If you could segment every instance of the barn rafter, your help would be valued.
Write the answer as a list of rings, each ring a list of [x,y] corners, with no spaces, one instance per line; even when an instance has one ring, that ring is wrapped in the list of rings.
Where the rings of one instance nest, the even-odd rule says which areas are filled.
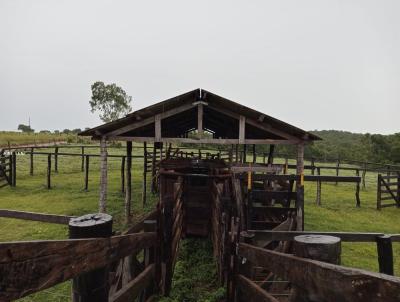
[[[227,143],[236,144],[305,144],[320,139],[312,134],[262,113],[239,104],[202,89],[197,89],[184,94],[134,112],[121,119],[88,130],[80,134],[91,136],[95,139],[118,140],[126,141],[149,142],[200,143],[223,144]],[[195,126],[198,136],[194,138],[188,138],[184,135],[192,130]],[[211,138],[203,136],[204,128],[217,135],[217,137]]]

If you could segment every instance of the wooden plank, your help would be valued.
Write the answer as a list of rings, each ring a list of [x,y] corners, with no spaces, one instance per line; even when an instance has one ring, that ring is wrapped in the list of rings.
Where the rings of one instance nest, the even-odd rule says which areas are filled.
[[[20,211],[4,209],[0,209],[0,217],[12,218],[19,219],[37,221],[50,223],[61,224],[68,224],[70,219],[76,217],[74,216],[57,215],[53,214],[36,213],[32,212]]]
[[[82,239],[7,243],[0,244],[0,295],[0,300],[7,300],[17,299],[38,291],[42,290],[75,277],[82,273],[90,271],[94,269],[103,267],[122,258],[154,245],[157,239],[157,233],[141,233],[97,239]]]
[[[367,233],[345,232],[331,232],[309,231],[279,231],[257,230],[248,230],[248,232],[254,233],[256,236],[258,238],[270,241],[293,241],[295,236],[304,235],[324,235],[338,237],[344,242],[376,242],[376,237],[385,235],[382,233]],[[397,236],[396,234],[392,236]]]
[[[109,299],[110,302],[127,302],[132,301],[154,280],[155,274],[155,265],[151,264],[142,272],[134,279],[128,283],[113,295]]]
[[[279,302],[279,301],[255,283],[253,282],[249,279],[244,276],[240,274],[236,276],[237,284],[238,287],[241,292],[243,297],[244,297],[250,298],[251,296],[252,301],[265,302]]]
[[[156,209],[151,212],[145,215],[140,219],[138,221],[136,224],[128,228],[123,234],[128,234],[137,233],[143,231],[144,225],[144,221],[147,220],[156,220],[158,219],[159,211],[160,210]]]
[[[289,281],[307,291],[309,295],[316,301],[333,302],[341,301],[342,302],[398,302],[400,298],[400,278],[387,275],[370,272],[359,269],[348,268],[341,266],[313,260],[306,259],[256,247],[240,242],[238,250],[238,255],[245,258],[255,265],[260,266]]]

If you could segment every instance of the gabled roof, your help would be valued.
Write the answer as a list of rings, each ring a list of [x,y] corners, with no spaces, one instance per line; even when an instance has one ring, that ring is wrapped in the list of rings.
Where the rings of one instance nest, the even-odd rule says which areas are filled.
[[[196,89],[191,91],[133,112],[122,118],[79,133],[83,136],[90,136],[97,138],[104,136],[110,139],[132,140],[147,141],[154,139],[154,141],[166,141],[174,139],[187,137],[187,133],[201,127],[206,131],[213,133],[214,139],[209,141],[203,140],[198,142],[218,143],[216,139],[225,139],[227,143],[232,143],[239,138],[239,126],[241,117],[245,122],[245,133],[241,135],[253,143],[268,143],[268,140],[282,141],[286,140],[292,142],[320,140],[318,136],[308,132],[265,114],[202,89]],[[156,137],[156,119],[160,119],[159,124],[161,137]],[[197,121],[201,110],[202,121],[200,125]]]

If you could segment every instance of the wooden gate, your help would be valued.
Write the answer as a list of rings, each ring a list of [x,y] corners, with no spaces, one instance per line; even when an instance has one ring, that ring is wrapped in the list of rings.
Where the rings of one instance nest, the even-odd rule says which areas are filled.
[[[380,210],[381,208],[395,206],[400,207],[400,172],[395,175],[384,175],[378,174],[377,191],[377,209]],[[387,200],[394,201],[394,203],[388,203],[382,204],[382,201],[389,201]]]
[[[13,186],[14,181],[13,172],[14,171],[13,166],[13,155],[5,155],[3,151],[0,151],[0,188],[10,185],[11,186]]]

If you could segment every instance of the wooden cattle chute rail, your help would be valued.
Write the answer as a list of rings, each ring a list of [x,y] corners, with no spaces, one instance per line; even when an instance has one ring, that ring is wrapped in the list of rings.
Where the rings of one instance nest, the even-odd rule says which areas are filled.
[[[377,189],[377,209],[380,210],[385,207],[391,207],[395,206],[400,209],[400,172],[394,175],[384,175],[378,174]],[[389,200],[393,202],[389,204],[387,203],[382,203],[382,201],[387,201]]]
[[[0,217],[7,218],[21,219],[26,220],[43,222],[68,225],[70,219],[75,218],[75,216],[58,215],[52,214],[38,213],[32,212],[20,211],[4,209],[0,209]]]
[[[139,296],[141,302],[159,292],[161,283],[161,270],[158,223],[160,211],[156,210],[144,216],[136,225],[131,227],[121,235],[108,238],[97,238],[39,241],[0,243],[0,297],[0,301],[8,301],[21,298],[28,295],[45,289],[73,278],[77,278],[91,272],[95,272],[104,267],[108,267],[110,284],[107,296],[98,301],[111,301],[115,302],[130,301]],[[35,213],[0,210],[0,216],[54,223],[66,224],[76,217]],[[141,261],[138,257],[144,249],[144,253]],[[24,262],[24,266],[19,265]]]
[[[251,265],[267,269],[285,280],[289,280],[291,284],[304,290],[308,297],[308,301],[333,302],[339,301],[344,302],[370,301],[371,302],[392,302],[399,301],[400,297],[400,278],[393,277],[388,275],[374,273],[358,269],[348,268],[338,265],[331,264],[319,261],[306,259],[283,253],[269,250],[244,243],[238,243],[237,252],[238,261],[245,261]],[[252,281],[245,275],[240,272],[235,276],[239,293],[245,297],[236,301],[247,301],[248,296],[258,297],[256,301],[266,301],[270,302],[285,301],[291,301],[289,295],[289,300],[285,297],[268,293],[256,282]]]

